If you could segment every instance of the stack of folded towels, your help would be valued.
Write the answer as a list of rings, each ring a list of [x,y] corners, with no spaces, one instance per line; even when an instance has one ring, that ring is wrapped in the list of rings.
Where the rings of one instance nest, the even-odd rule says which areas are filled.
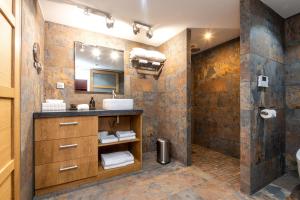
[[[105,154],[101,154],[101,163],[104,169],[109,169],[126,166],[134,163],[134,156],[128,151],[121,151],[119,152],[109,153]]]
[[[101,144],[102,143],[109,143],[118,142],[118,138],[114,135],[111,135],[107,132],[109,131],[100,131],[98,134],[98,138]]]
[[[66,104],[63,100],[53,99],[47,99],[45,103],[42,103],[42,111],[62,111],[66,110]]]
[[[116,131],[116,135],[117,135],[119,141],[131,140],[136,139],[136,134],[135,132],[131,130],[132,131]]]

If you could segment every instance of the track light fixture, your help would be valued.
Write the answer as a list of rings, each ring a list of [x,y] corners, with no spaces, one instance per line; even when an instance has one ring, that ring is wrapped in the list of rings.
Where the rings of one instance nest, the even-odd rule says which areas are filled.
[[[146,35],[150,40],[153,36],[153,33],[152,26],[150,26],[150,25],[139,22],[136,22],[136,20],[133,24],[133,32],[136,36],[140,31],[142,27],[145,31],[146,29]]]
[[[73,6],[77,6],[78,8],[83,9],[84,14],[87,15],[92,14],[100,16],[104,16],[106,21],[106,25],[109,29],[114,27],[114,23],[115,21],[113,17],[107,12],[90,7],[85,4],[77,2],[79,1],[77,0],[48,0],[54,2],[68,4]],[[153,33],[152,26],[147,24],[136,21],[134,21],[132,28],[133,28],[133,32],[136,36],[143,28],[146,32],[146,36],[150,39],[153,37]]]

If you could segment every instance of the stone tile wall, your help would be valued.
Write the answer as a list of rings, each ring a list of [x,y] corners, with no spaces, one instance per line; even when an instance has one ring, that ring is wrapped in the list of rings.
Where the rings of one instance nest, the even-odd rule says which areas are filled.
[[[280,16],[264,4],[259,0],[240,0],[241,11],[241,47],[240,104],[241,147],[241,191],[248,193],[252,193],[266,185],[283,173],[284,165],[284,158],[283,156],[285,143],[284,110],[284,33],[283,27],[284,21]],[[260,110],[264,108],[274,108],[277,112],[277,118],[264,121],[259,115]],[[269,76],[269,88],[261,89],[257,88],[257,76],[262,74]]]
[[[297,151],[300,147],[300,83],[300,14],[299,14],[285,20],[285,43],[286,47],[285,58],[285,82],[286,116],[286,143],[285,147],[286,169],[288,171],[297,169],[296,156],[295,156]]]
[[[167,138],[171,143],[171,153],[174,158],[187,165],[191,164],[191,95],[191,86],[192,82],[191,71],[191,59],[189,46],[191,33],[189,29],[180,33],[159,47],[158,49],[166,55],[167,59],[162,73],[158,81],[157,87],[158,95],[158,105],[157,109],[158,125],[158,136],[160,137]]]
[[[27,200],[28,199],[32,199],[33,195],[33,126],[32,113],[35,111],[40,111],[41,107],[41,102],[43,99],[43,88],[44,70],[38,75],[33,64],[33,55],[32,50],[34,42],[40,43],[41,53],[40,57],[42,65],[44,65],[44,20],[37,0],[22,0],[22,34],[21,77],[21,195],[21,199]]]
[[[193,113],[192,117],[193,121],[192,138],[192,142],[212,149],[234,157],[239,157],[240,153],[240,100],[240,89],[239,85],[240,81],[240,38],[235,39],[208,50],[192,56],[193,86]]]

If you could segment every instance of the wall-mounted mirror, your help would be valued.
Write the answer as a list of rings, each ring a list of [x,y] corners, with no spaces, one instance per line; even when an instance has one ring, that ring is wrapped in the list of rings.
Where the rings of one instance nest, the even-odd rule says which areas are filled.
[[[98,46],[93,45],[89,45],[79,42],[75,42],[74,48],[75,52],[75,90],[80,92],[103,93],[112,93],[112,90],[119,94],[124,94],[124,51]]]

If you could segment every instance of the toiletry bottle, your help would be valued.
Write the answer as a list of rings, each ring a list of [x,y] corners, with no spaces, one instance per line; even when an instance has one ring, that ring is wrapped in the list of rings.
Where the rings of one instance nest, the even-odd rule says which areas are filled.
[[[95,102],[93,97],[91,97],[91,99],[89,103],[89,106],[90,110],[94,110],[95,108]]]

